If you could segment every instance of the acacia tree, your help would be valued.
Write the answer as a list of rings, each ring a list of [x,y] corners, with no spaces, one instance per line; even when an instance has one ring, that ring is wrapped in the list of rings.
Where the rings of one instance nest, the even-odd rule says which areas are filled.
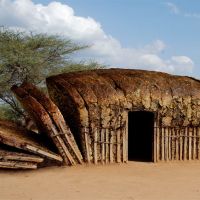
[[[9,105],[13,112],[15,117],[26,117],[26,115],[22,109],[18,104],[14,96],[10,91],[10,87],[15,84],[20,84],[25,81],[27,81],[37,85],[42,85],[42,84],[47,76],[63,71],[83,69],[102,67],[96,63],[93,63],[88,65],[80,64],[82,63],[75,64],[71,62],[70,57],[74,52],[81,50],[88,46],[79,45],[74,43],[70,40],[54,35],[28,33],[3,27],[1,27],[0,30],[0,97],[1,101]]]

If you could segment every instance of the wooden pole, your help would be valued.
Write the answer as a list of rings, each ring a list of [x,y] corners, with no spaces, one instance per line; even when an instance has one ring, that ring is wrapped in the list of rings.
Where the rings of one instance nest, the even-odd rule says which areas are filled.
[[[16,152],[4,149],[5,150],[0,149],[0,160],[15,161],[20,161],[29,162],[36,163],[40,163],[44,161],[44,159],[38,156],[32,155],[29,154]]]
[[[72,133],[71,133],[70,129],[67,125],[60,111],[57,106],[53,103],[51,99],[49,98],[32,84],[28,83],[23,83],[20,87],[24,90],[31,96],[37,100],[43,107],[46,111],[51,119],[52,123],[53,123],[60,134],[59,140],[63,143],[66,147],[64,151],[68,152],[73,155],[69,155],[69,157],[73,157],[73,159],[76,163],[76,159],[81,165],[83,163],[83,159],[78,147],[76,143]],[[67,147],[67,151],[66,149]]]
[[[108,129],[105,129],[105,143],[106,141],[105,149],[105,159],[106,165],[109,161],[109,134]]]
[[[162,144],[162,155],[161,158],[163,162],[165,159],[164,155],[165,151],[165,141],[164,128],[161,128]]]
[[[184,136],[185,134],[184,141],[184,153],[183,151],[184,155],[183,153],[184,160],[187,160],[187,127],[185,127]]]
[[[90,159],[89,148],[88,137],[86,129],[86,127],[84,128],[84,132],[85,146],[87,158],[87,162],[90,163]]]
[[[165,130],[165,139],[166,137],[165,141],[165,145],[166,143],[165,148],[165,160],[168,161],[169,159],[168,150],[169,146],[168,141],[169,134],[168,133],[168,127],[166,127]]]
[[[63,161],[62,157],[51,151],[46,148],[42,143],[38,142],[35,138],[30,135],[28,135],[28,132],[24,131],[22,130],[24,129],[17,129],[16,127],[8,126],[5,124],[0,124],[0,142],[6,145],[27,151],[52,160],[52,159],[57,161],[62,162]]]
[[[153,141],[153,153],[152,158],[153,156],[153,162],[157,162],[157,142],[156,144],[157,138],[157,126],[156,122],[154,122],[154,126]]]
[[[121,161],[121,154],[120,145],[121,147],[120,142],[120,132],[122,131],[118,130],[117,131],[117,163],[120,163]]]
[[[160,134],[161,136],[160,132],[160,128],[158,126],[156,129],[156,137],[157,143],[156,141],[157,150],[157,154],[156,152],[157,156],[157,162],[160,161],[161,156],[160,151]]]
[[[192,129],[189,127],[188,129],[189,133],[188,137],[189,135],[189,141],[188,148],[189,154],[188,159],[191,160],[192,156]]]
[[[101,133],[100,131],[101,135],[101,163],[104,164],[105,162],[105,139],[104,135],[105,137],[104,130],[105,129],[101,129]]]
[[[200,127],[197,127],[197,157],[199,161],[200,159]]]
[[[114,132],[110,131],[110,163],[113,163],[113,133]]]
[[[182,160],[183,160],[183,142],[182,129],[179,130],[180,146],[180,155],[179,159]]]
[[[193,149],[192,158],[194,160],[196,160],[196,127],[193,127],[192,130],[192,137],[193,135],[192,139],[193,137],[192,143],[193,141],[193,146],[192,151]]]
[[[123,144],[123,155],[122,153],[123,157],[123,159],[122,157],[123,161],[122,159],[123,163],[127,161],[126,159],[127,157],[127,153],[129,153],[125,150],[127,150],[126,143],[127,142],[126,139],[127,141],[126,134],[126,128],[125,126],[122,130]]]
[[[98,163],[97,154],[97,140],[98,128],[95,128],[94,131],[94,164],[97,164]]]
[[[172,160],[175,160],[176,158],[175,151],[176,153],[176,141],[175,143],[176,139],[175,136],[176,138],[173,126],[171,129],[172,137]]]
[[[29,162],[15,161],[0,161],[0,168],[4,168],[15,169],[37,169],[37,165],[38,164]]]
[[[169,138],[168,136],[169,140],[168,138],[169,148],[168,156],[169,154],[169,160],[172,160],[171,149],[171,139],[172,141],[171,134],[171,130],[172,129],[168,128],[168,132]]]

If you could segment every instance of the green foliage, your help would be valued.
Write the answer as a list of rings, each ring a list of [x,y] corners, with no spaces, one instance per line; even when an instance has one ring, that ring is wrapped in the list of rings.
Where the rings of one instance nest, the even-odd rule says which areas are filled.
[[[78,71],[90,70],[99,69],[105,68],[106,66],[100,64],[94,61],[90,61],[92,62],[89,62],[85,63],[87,62],[73,63],[69,63],[65,66],[61,68],[59,68],[61,69],[57,71],[58,75],[60,73],[66,73]]]
[[[7,83],[3,86],[8,87],[14,84],[23,82],[25,80],[37,84],[44,80],[45,77],[59,68],[63,68],[69,60],[69,55],[73,53],[87,47],[74,44],[70,40],[66,40],[60,37],[56,36],[51,36],[44,34],[35,34],[22,32],[18,31],[14,31],[3,27],[0,30],[0,78],[1,82]]]
[[[20,84],[25,81],[27,81],[37,85],[44,86],[44,81],[47,76],[64,72],[85,70],[97,68],[102,68],[99,64],[95,62],[87,63],[89,64],[81,63],[74,63],[70,60],[70,56],[77,51],[87,48],[87,46],[80,45],[76,44],[71,41],[55,35],[40,34],[36,34],[24,32],[17,30],[9,29],[4,27],[0,27],[0,99],[5,103],[10,105],[10,109],[12,109],[12,115],[25,117],[24,111],[20,107],[10,91],[10,87],[15,84]],[[3,113],[9,116],[11,115],[10,110],[5,112],[5,108]]]
[[[0,119],[5,120],[18,121],[18,119],[20,116],[15,112],[14,111],[8,104],[1,104],[0,107]]]

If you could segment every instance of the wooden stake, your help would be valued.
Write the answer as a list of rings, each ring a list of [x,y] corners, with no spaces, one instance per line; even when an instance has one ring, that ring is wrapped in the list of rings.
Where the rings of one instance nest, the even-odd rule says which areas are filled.
[[[175,140],[175,134],[173,126],[171,129],[172,137],[172,160],[175,160],[176,144],[175,142],[176,138]]]
[[[108,129],[105,129],[105,143],[106,141],[105,150],[105,160],[106,158],[105,162],[108,163],[109,161],[109,134]]]
[[[189,154],[188,159],[191,160],[192,156],[192,132],[191,128],[188,128],[189,134],[188,133],[189,138],[189,142],[188,147]]]
[[[176,143],[175,150],[176,154],[175,155],[175,160],[179,160],[179,143],[178,138],[179,140],[178,131],[179,130],[174,129],[175,135],[174,133],[175,137],[175,145]]]
[[[160,130],[158,126],[156,129],[156,141],[157,151],[156,155],[157,153],[157,161],[160,161],[161,156],[159,155],[161,155],[160,152],[160,138],[159,140],[160,136]]]
[[[157,135],[156,130],[157,132],[156,123],[155,121],[154,123],[154,127],[153,140],[153,152],[152,159],[153,157],[153,162],[157,162],[157,155],[156,152],[157,154],[157,150],[156,147],[157,149],[156,143]]]
[[[193,132],[192,130],[193,135],[192,133],[193,137],[193,148],[192,159],[195,160],[196,160],[196,127],[193,127]]]
[[[168,151],[169,146],[168,144],[168,140],[169,134],[168,133],[168,129],[166,126],[165,131],[165,145],[166,143],[165,148],[165,160],[168,161],[169,160]]]
[[[98,163],[97,154],[97,140],[98,128],[95,128],[94,131],[94,164],[97,164]]]
[[[113,133],[114,132],[110,131],[110,163],[113,163]]]
[[[183,151],[184,155],[183,153],[184,160],[187,160],[187,126],[185,129],[184,136],[185,134],[184,141],[184,153]]]
[[[162,142],[162,155],[161,158],[163,162],[165,159],[164,155],[165,151],[165,141],[164,128],[161,128]]]
[[[172,129],[168,128],[168,137],[169,135],[168,139],[169,149],[168,153],[169,157],[169,160],[172,160],[171,147],[171,139],[172,141],[171,134],[171,130]]]
[[[200,129],[198,126],[197,128],[197,158],[199,161],[200,157]]]
[[[122,161],[123,163],[127,161],[127,153],[128,155],[127,149],[126,142],[127,144],[126,135],[126,128],[125,126],[122,130],[122,135],[123,139],[122,137],[123,143],[123,151],[122,155],[123,155]]]
[[[121,161],[121,154],[120,145],[121,147],[120,142],[120,130],[117,130],[117,163],[120,163]]]
[[[179,130],[180,144],[180,160],[183,160],[183,142],[182,129]]]
[[[104,129],[101,129],[101,163],[104,164],[105,160],[105,147],[104,134]]]
[[[86,128],[84,128],[84,132],[85,142],[86,148],[85,148],[87,152],[86,151],[87,157],[87,162],[90,163],[90,158],[89,149],[88,138],[86,130]]]

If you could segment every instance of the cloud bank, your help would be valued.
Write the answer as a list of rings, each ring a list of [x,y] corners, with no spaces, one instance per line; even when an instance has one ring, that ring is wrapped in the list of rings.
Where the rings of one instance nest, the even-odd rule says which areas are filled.
[[[107,64],[113,67],[138,68],[176,73],[182,74],[191,73],[194,66],[193,60],[186,56],[175,56],[165,59],[161,57],[162,52],[166,49],[166,44],[162,41],[158,39],[147,45],[141,48],[129,48],[123,47],[121,43],[115,38],[105,33],[100,23],[90,17],[86,17],[76,16],[74,10],[69,6],[55,1],[48,4],[49,5],[36,4],[29,0],[0,0],[0,24],[12,27],[16,27],[38,32],[42,32],[52,34],[60,34],[77,42],[81,42],[92,46],[80,56],[87,58],[94,59],[102,63]],[[169,5],[174,13],[178,12],[177,8],[170,4]]]
[[[186,17],[200,19],[200,13],[195,13],[187,12],[183,10],[182,10],[175,4],[171,2],[166,2],[164,3],[173,14],[180,15],[184,17]]]
[[[180,10],[174,3],[170,2],[165,2],[165,5],[169,8],[171,12],[175,14],[179,14],[180,12]]]

